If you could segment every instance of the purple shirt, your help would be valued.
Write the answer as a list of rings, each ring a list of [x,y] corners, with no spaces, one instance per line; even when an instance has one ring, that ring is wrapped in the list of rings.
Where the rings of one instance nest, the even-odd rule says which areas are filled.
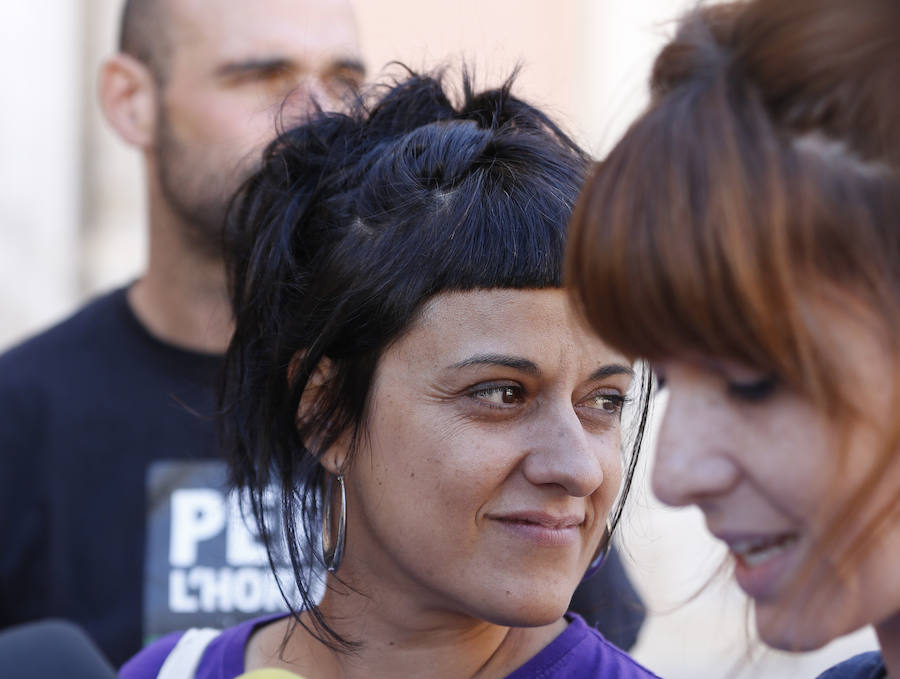
[[[562,633],[530,660],[507,676],[508,679],[659,679],[656,675],[639,665],[625,653],[605,640],[597,631],[589,627],[580,616],[569,613],[570,623]],[[226,630],[209,644],[202,658],[195,679],[232,679],[244,672],[244,652],[247,641],[254,629],[283,616],[275,615],[244,622]],[[119,675],[120,679],[155,679],[164,661],[182,634],[176,633],[159,640],[139,653],[123,666]]]

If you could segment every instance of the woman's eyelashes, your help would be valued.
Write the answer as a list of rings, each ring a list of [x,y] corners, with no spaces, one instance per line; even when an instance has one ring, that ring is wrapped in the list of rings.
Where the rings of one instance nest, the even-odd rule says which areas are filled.
[[[480,384],[469,390],[469,396],[480,404],[493,409],[512,409],[523,405],[528,402],[530,395],[523,386],[516,384]],[[588,410],[593,416],[619,416],[628,398],[618,392],[598,391],[591,394],[573,406],[580,411]]]
[[[771,374],[763,377],[747,380],[737,380],[731,379],[727,381],[727,388],[729,395],[737,399],[753,403],[764,401],[775,393],[779,383],[777,378]]]
[[[621,415],[622,410],[629,399],[625,396],[619,393],[598,392],[593,394],[584,401],[582,401],[582,405],[601,412],[607,415],[613,415],[617,416]]]
[[[470,390],[469,395],[476,400],[487,406],[495,408],[508,408],[524,402],[526,397],[524,388],[519,385],[509,384],[482,384],[476,386]]]
[[[764,375],[759,377],[741,378],[730,377],[726,374],[724,378],[728,395],[736,399],[752,403],[763,401],[775,393],[779,385],[779,379],[773,375]],[[655,380],[655,390],[657,393],[668,388],[666,375],[659,370],[654,368],[653,373]]]

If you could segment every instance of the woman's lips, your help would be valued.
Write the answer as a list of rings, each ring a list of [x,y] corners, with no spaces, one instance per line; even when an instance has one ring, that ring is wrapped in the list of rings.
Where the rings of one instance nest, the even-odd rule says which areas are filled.
[[[562,546],[571,544],[579,539],[579,534],[584,518],[573,514],[567,515],[555,515],[543,512],[535,512],[528,511],[500,515],[488,516],[505,531],[520,539],[544,546]]]
[[[799,537],[796,533],[780,533],[776,534],[745,536],[717,536],[726,543],[735,560],[735,577],[739,585],[748,595],[757,600],[766,600],[776,595],[788,571],[793,569],[793,561]]]

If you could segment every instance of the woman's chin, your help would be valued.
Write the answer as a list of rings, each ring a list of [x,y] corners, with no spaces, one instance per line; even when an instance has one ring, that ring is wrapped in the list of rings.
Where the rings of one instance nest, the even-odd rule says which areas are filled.
[[[792,652],[805,652],[817,650],[833,640],[838,634],[827,628],[827,619],[798,615],[797,611],[782,612],[774,611],[762,611],[757,608],[756,615],[756,626],[760,639],[768,646],[775,649]]]
[[[570,597],[538,598],[533,596],[527,597],[508,597],[503,601],[495,602],[491,609],[478,616],[487,621],[499,625],[509,627],[538,627],[551,624],[557,621],[567,612]]]

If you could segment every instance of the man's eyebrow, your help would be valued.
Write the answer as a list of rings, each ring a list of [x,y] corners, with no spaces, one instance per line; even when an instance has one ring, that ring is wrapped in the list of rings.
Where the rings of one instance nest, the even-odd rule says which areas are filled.
[[[216,74],[221,77],[227,77],[254,72],[274,71],[292,68],[296,65],[288,59],[276,57],[277,58],[263,58],[257,59],[253,58],[237,61],[228,62],[220,66],[216,70]]]
[[[629,377],[633,377],[634,371],[632,367],[622,364],[609,364],[600,367],[591,374],[590,380],[601,380],[610,377],[620,375],[626,375]]]
[[[271,58],[250,58],[226,63],[216,68],[216,74],[220,77],[230,77],[247,73],[285,70],[299,67],[297,63],[289,59],[281,57]],[[329,64],[327,70],[331,72],[344,71],[353,71],[363,76],[367,73],[364,63],[358,59],[349,57],[336,59]]]
[[[491,365],[507,367],[532,375],[536,375],[540,373],[538,366],[533,362],[527,359],[514,356],[499,354],[478,354],[463,360],[450,366],[451,369],[455,369],[481,365]]]
[[[356,72],[364,77],[367,71],[364,63],[361,59],[347,57],[347,58],[334,59],[329,66],[329,70],[334,71],[339,71],[348,70]]]

